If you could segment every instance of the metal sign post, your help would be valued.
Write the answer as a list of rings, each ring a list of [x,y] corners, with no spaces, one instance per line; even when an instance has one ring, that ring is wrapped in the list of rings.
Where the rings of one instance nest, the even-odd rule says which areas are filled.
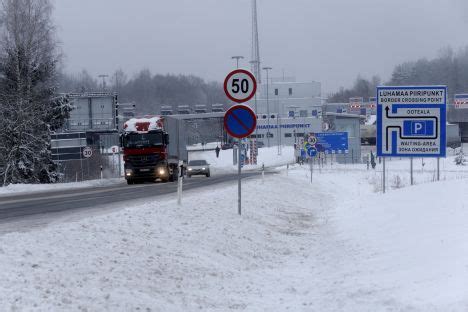
[[[311,158],[309,158],[310,170],[310,181],[312,185],[313,182],[313,159]]]
[[[250,107],[242,105],[235,105],[228,110],[224,116],[224,126],[227,133],[231,136],[238,139],[238,213],[240,216],[242,212],[241,189],[241,176],[242,164],[241,160],[242,154],[242,144],[241,139],[249,136],[255,131],[257,123],[256,115]],[[254,97],[257,89],[257,83],[253,74],[247,70],[237,69],[228,74],[224,82],[224,90],[227,97],[231,100],[237,103],[243,103],[248,101]]]
[[[414,185],[413,172],[413,157],[411,157],[410,160],[410,175],[411,185]]]
[[[179,160],[178,167],[180,171],[179,172],[178,183],[178,187],[177,192],[178,198],[177,202],[179,206],[181,205],[182,201],[183,183],[184,174],[183,161],[181,160]]]
[[[240,159],[241,159],[242,150],[242,146],[241,139],[238,139],[238,160],[239,158],[238,165],[238,213],[240,216],[242,211],[241,206],[241,195],[242,197],[241,190],[241,169],[242,167]]]
[[[437,181],[440,181],[440,158],[437,158]]]
[[[241,169],[243,164],[242,157],[243,157],[242,150],[242,138],[246,137],[253,133],[256,126],[256,116],[254,112],[248,107],[243,105],[237,105],[230,108],[225,114],[224,119],[225,128],[229,135],[233,137],[238,138],[238,163],[237,161],[238,169],[238,212],[241,216]]]
[[[93,151],[91,147],[90,147],[87,146],[82,149],[82,153],[80,154],[80,158],[81,176],[81,181],[83,181],[84,180],[83,175],[83,161],[82,157],[84,157],[88,159],[87,164],[88,162],[88,170],[89,168],[89,158],[93,155]],[[88,179],[89,177],[89,171],[88,173]]]
[[[386,191],[386,164],[385,159],[386,159],[384,156],[383,161],[383,179],[382,183],[383,189],[383,193],[387,192]]]

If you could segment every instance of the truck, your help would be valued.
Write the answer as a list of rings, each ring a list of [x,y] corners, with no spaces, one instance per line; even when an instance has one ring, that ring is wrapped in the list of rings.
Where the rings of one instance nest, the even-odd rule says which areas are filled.
[[[162,182],[177,181],[179,174],[179,162],[186,163],[188,158],[186,146],[186,137],[184,124],[183,120],[179,120],[170,116],[146,116],[143,118],[133,118],[125,122],[123,126],[123,132],[120,137],[120,142],[123,153],[125,179],[129,185],[140,182],[161,180]]]

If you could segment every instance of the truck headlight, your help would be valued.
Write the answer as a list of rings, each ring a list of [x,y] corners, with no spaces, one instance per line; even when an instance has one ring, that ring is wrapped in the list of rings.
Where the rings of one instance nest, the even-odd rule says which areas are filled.
[[[207,169],[203,167],[202,170],[206,170]]]
[[[127,176],[131,176],[133,174],[133,170],[131,169],[126,169],[125,172],[126,177]]]
[[[188,171],[192,171],[192,168],[188,168]]]
[[[158,174],[161,175],[165,175],[166,173],[166,169],[164,168],[159,168],[158,170]]]

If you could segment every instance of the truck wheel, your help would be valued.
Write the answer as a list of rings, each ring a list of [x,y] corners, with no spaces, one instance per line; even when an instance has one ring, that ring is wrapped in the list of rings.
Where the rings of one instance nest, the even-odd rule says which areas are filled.
[[[129,179],[127,181],[128,186],[129,185],[135,184],[134,183],[134,181]]]
[[[206,175],[206,177],[210,177],[210,173],[209,171]]]

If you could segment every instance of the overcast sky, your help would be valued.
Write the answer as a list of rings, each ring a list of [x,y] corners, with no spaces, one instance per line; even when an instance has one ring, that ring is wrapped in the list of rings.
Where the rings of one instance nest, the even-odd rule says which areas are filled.
[[[273,76],[281,76],[284,69],[286,76],[296,76],[297,80],[314,80],[322,82],[324,94],[342,86],[349,87],[359,73],[366,78],[378,73],[384,80],[389,78],[395,64],[421,57],[435,57],[441,48],[451,46],[456,50],[468,44],[468,0],[258,0],[260,48],[262,65],[273,67]],[[251,54],[251,0],[55,0],[55,17],[65,56],[65,64],[68,72],[77,72],[86,69],[93,75],[112,73],[120,67],[131,76],[143,68],[148,68],[154,73],[194,74],[209,80],[221,81],[235,63],[229,58],[233,55],[244,55],[248,62]]]

